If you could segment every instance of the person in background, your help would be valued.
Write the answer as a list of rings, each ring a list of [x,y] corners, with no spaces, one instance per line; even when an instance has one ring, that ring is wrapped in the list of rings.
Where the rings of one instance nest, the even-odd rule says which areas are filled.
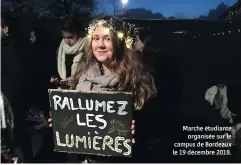
[[[24,86],[26,92],[24,93],[27,103],[26,108],[28,112],[25,117],[27,121],[28,125],[28,132],[31,138],[32,149],[34,160],[39,159],[39,155],[43,155],[42,149],[46,151],[47,146],[44,146],[45,137],[49,135],[46,130],[40,130],[36,128],[41,123],[45,121],[45,117],[49,116],[49,106],[48,89],[49,81],[48,66],[49,60],[45,60],[49,58],[49,50],[45,48],[44,43],[45,45],[45,41],[41,33],[40,28],[32,28],[29,32],[28,39],[25,54],[24,52],[25,58],[25,67],[24,76],[27,81],[25,88]],[[34,97],[32,96],[34,92]]]
[[[24,70],[21,57],[16,47],[15,41],[12,36],[10,32],[11,29],[8,28],[6,23],[3,18],[1,21],[1,40],[2,44],[1,61],[1,89],[4,94],[11,104],[15,118],[15,123],[14,136],[19,137],[15,139],[18,146],[19,146],[22,157],[21,158],[22,162],[29,162],[32,158],[32,150],[31,145],[28,134],[26,130],[26,124],[25,120],[26,110],[26,105],[25,98],[23,94],[26,92],[23,87],[26,86],[24,78]]]
[[[3,19],[1,19],[1,38],[9,36],[9,32],[8,34],[9,30],[8,27]]]
[[[152,35],[148,30],[140,29],[142,30],[139,30],[136,36],[134,44],[135,54],[140,60],[143,63],[146,70],[153,75],[156,65],[156,61],[158,52],[157,48],[155,46],[156,44]]]
[[[82,33],[83,30],[80,23],[80,20],[76,17],[72,15],[69,15],[65,17],[61,26],[61,30],[62,38],[63,38],[57,51],[57,66],[58,76],[53,76],[50,81],[50,82],[54,83],[62,83],[67,84],[68,87],[71,83],[76,70],[77,65],[83,54],[83,49],[85,44],[85,40]],[[59,78],[57,77],[60,77],[60,82],[59,82]]]
[[[135,112],[140,111],[144,106],[147,101],[156,95],[156,87],[152,76],[143,70],[143,66],[137,58],[133,55],[133,51],[126,47],[125,38],[127,38],[125,31],[123,27],[123,22],[113,17],[105,16],[101,16],[91,21],[89,25],[84,54],[80,61],[75,74],[73,84],[71,89],[85,92],[94,91],[108,91],[129,92],[133,93]],[[83,155],[85,162],[107,162],[120,162],[126,160],[119,159],[115,159],[115,157],[109,157],[109,158],[98,156],[89,156],[89,158]],[[135,134],[135,121],[132,121],[132,134]],[[50,123],[49,127],[52,127],[52,117],[48,120]],[[131,143],[135,143],[134,139]],[[128,159],[129,163],[132,160]]]
[[[4,92],[6,96],[10,101],[11,103],[15,103],[18,99],[16,93],[17,95],[18,87],[19,87],[16,81],[19,80],[19,66],[18,61],[19,57],[18,57],[14,41],[12,37],[9,33],[9,29],[4,19],[1,19],[1,46],[2,44],[1,51],[1,56],[2,60],[1,61],[1,88],[3,92]]]
[[[39,108],[46,111],[45,115],[49,113],[47,112],[48,106],[48,81],[49,77],[47,77],[48,75],[48,67],[46,67],[48,63],[46,59],[48,58],[46,55],[48,50],[44,49],[44,41],[41,37],[39,29],[35,28],[34,28],[30,31],[29,36],[29,43],[27,49],[27,55],[26,72],[29,74],[26,74],[26,78],[28,77],[32,78],[28,81],[28,91],[35,91],[36,94],[38,94],[38,99],[37,99],[33,97],[28,99],[31,99],[31,108]],[[45,67],[43,67],[44,64]],[[35,87],[38,86],[38,88]]]

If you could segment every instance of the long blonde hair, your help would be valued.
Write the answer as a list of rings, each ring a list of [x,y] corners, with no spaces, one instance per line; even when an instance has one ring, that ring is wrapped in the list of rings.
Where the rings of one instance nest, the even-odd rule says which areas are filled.
[[[145,102],[153,96],[155,96],[157,92],[153,78],[149,73],[143,71],[143,66],[137,58],[133,55],[133,51],[126,47],[124,39],[120,39],[117,33],[123,33],[125,38],[126,34],[121,22],[112,17],[102,17],[93,20],[89,25],[95,26],[95,28],[99,26],[97,22],[104,20],[101,25],[102,26],[110,29],[110,35],[113,47],[113,55],[111,63],[109,68],[113,75],[117,76],[120,80],[118,86],[114,89],[117,91],[121,91],[132,92],[134,97],[134,102],[135,110],[140,110],[143,106]],[[78,65],[74,78],[74,82],[73,89],[75,89],[81,76],[87,72],[90,68],[97,60],[93,54],[92,45],[92,38],[91,29],[89,29],[90,34],[87,34],[84,54]]]

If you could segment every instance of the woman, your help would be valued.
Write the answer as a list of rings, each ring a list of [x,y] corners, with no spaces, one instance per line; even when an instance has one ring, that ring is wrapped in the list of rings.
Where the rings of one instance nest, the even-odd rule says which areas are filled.
[[[108,91],[131,92],[133,93],[134,101],[134,109],[137,111],[143,109],[144,103],[156,94],[156,88],[152,76],[148,73],[143,71],[143,67],[139,60],[134,56],[132,51],[126,47],[125,40],[127,38],[124,27],[122,22],[112,17],[106,17],[95,18],[90,24],[88,29],[88,33],[86,37],[85,49],[84,54],[80,61],[75,74],[74,79],[72,86],[72,89],[86,92],[91,91]],[[53,121],[49,118],[49,122]],[[52,125],[50,123],[50,128]],[[132,125],[132,130],[134,127]],[[134,120],[133,123],[134,126]]]
[[[145,69],[150,73],[153,74],[155,69],[157,59],[157,55],[158,51],[157,47],[160,47],[157,45],[158,43],[157,41],[156,43],[151,33],[147,30],[141,30],[137,33],[134,44],[135,54],[140,60],[144,65]]]
[[[86,91],[104,91],[108,90],[133,92],[135,100],[135,109],[140,110],[143,106],[145,102],[152,96],[156,94],[156,90],[155,85],[153,79],[151,75],[143,71],[143,67],[141,64],[133,54],[131,50],[126,47],[125,43],[125,39],[128,36],[123,36],[125,29],[121,29],[123,28],[122,22],[120,22],[111,17],[106,17],[102,18],[98,18],[90,23],[90,25],[86,41],[86,45],[85,54],[81,60],[77,69],[74,80],[73,89],[77,90]]]
[[[61,82],[57,82],[60,80],[58,78],[54,77],[51,78],[50,82],[57,83],[63,83],[68,85],[71,82],[76,70],[77,65],[83,54],[83,51],[85,40],[82,36],[81,32],[82,30],[81,26],[77,17],[70,15],[69,15],[65,17],[61,26],[62,40],[59,47],[57,51],[57,68],[59,76],[61,80]]]

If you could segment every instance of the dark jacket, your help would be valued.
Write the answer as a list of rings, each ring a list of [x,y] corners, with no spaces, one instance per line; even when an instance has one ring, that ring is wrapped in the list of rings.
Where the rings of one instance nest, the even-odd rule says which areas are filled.
[[[25,93],[29,103],[27,108],[38,108],[42,109],[46,111],[48,110],[48,85],[49,81],[48,66],[48,58],[46,55],[45,50],[43,46],[37,43],[29,45],[28,45],[24,65],[25,66],[24,71],[25,75],[24,76],[26,80],[28,80],[27,84],[26,89],[28,92]],[[36,97],[31,97],[33,93],[33,90],[36,95]]]
[[[9,36],[2,39],[1,66],[1,89],[5,96],[6,96],[13,107],[13,111],[15,109],[14,106],[18,107],[18,103],[21,99],[21,90],[20,92],[22,82],[20,72],[21,74],[20,64],[21,64],[19,55],[18,54],[15,46],[14,41],[11,37],[12,36]],[[16,112],[16,113],[20,114],[22,112]],[[13,113],[16,115],[15,112]]]
[[[19,161],[22,162],[26,160],[31,160],[31,147],[27,146],[31,144],[27,134],[26,121],[25,119],[27,114],[27,110],[26,105],[28,104],[28,100],[25,94],[27,92],[26,88],[28,80],[25,78],[24,65],[25,65],[24,60],[26,60],[21,53],[21,49],[17,49],[17,47],[14,40],[10,36],[2,39],[2,58],[1,63],[2,61],[1,89],[4,94],[11,104],[12,109],[14,117],[14,121],[15,125],[14,130],[14,138],[14,142],[16,147],[14,147],[15,151],[18,152]]]

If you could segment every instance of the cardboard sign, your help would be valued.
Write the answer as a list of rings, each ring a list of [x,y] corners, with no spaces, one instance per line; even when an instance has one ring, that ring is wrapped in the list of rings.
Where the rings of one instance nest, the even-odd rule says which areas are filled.
[[[131,157],[132,153],[132,140],[131,129],[133,105],[132,100],[132,95],[129,93],[107,92],[97,93],[92,92],[86,93],[70,90],[55,90],[49,89],[50,102],[50,106],[53,113],[53,127],[55,148],[54,150],[59,152],[78,153],[111,156],[122,156]]]

